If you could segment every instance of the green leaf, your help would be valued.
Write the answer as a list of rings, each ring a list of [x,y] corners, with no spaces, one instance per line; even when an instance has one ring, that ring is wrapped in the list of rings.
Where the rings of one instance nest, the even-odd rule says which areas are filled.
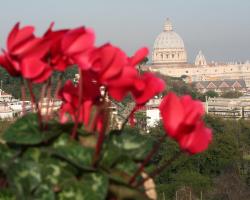
[[[149,138],[142,135],[131,133],[123,133],[121,134],[111,133],[109,138],[106,142],[104,146],[104,151],[102,163],[106,166],[110,166],[117,162],[121,162],[127,159],[138,160],[143,160],[152,147],[153,143]]]
[[[50,158],[48,158],[40,161],[41,170],[42,178],[42,182],[45,183],[52,188],[55,187],[59,187],[62,182],[68,179],[72,179],[75,175],[72,169],[72,168],[69,167],[68,163],[62,162],[62,161]]]
[[[80,168],[85,169],[92,169],[92,166],[93,149],[84,147],[77,142],[71,139],[70,139],[68,135],[64,134],[65,135],[61,135],[55,142],[52,149],[52,155],[54,155],[63,159],[75,165]]]
[[[137,170],[138,166],[136,163],[130,160],[124,160],[124,161],[117,163],[116,167],[115,165],[116,169],[118,169],[127,173],[131,175],[132,174]]]
[[[11,187],[14,191],[16,195],[18,200],[23,200],[29,199],[27,198],[31,196],[32,191],[36,189],[41,182],[42,180],[39,164],[31,161],[19,160],[19,162],[16,162],[12,164],[7,172],[7,177]]]
[[[73,180],[69,181],[64,184],[63,191],[59,193],[59,200],[72,200],[70,199],[79,200],[102,200],[106,199],[106,197],[108,189],[108,178],[104,175],[100,173],[91,173],[86,175],[85,175],[81,181]]]
[[[0,144],[0,168],[5,171],[7,169],[9,164],[11,160],[15,155],[18,152],[16,152],[8,147],[8,146],[4,144]]]
[[[15,196],[11,191],[10,189],[0,189],[0,199],[3,200],[16,200]]]
[[[57,136],[59,131],[57,130],[53,130],[53,128],[50,128],[49,131],[44,131],[42,132],[39,127],[38,122],[37,115],[35,114],[27,114],[18,120],[8,128],[5,131],[3,135],[3,140],[4,140],[8,143],[23,145],[34,145],[39,144]]]
[[[36,190],[34,194],[32,199],[35,200],[55,200],[55,194],[51,188],[47,185],[40,185]]]
[[[134,161],[127,158],[128,159],[123,159],[123,161],[120,161],[115,164],[117,165],[112,166],[112,170],[111,168],[109,175],[110,180],[112,180],[119,183],[123,184],[127,184],[132,176],[136,171],[138,168],[138,166]]]
[[[43,154],[41,150],[43,149],[35,147],[33,148],[28,148],[24,153],[23,158],[27,160],[30,160],[35,162],[39,162],[39,161],[41,158],[42,157],[44,158],[45,155]]]
[[[108,189],[108,178],[104,175],[100,173],[92,173],[85,175],[83,178],[84,190],[86,194],[86,199],[91,200],[99,200],[106,199],[106,197]]]

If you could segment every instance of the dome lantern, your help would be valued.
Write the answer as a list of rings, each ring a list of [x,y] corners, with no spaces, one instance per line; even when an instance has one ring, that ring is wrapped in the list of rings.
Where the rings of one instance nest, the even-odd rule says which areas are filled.
[[[173,31],[173,27],[171,22],[169,18],[168,17],[164,25],[164,31]]]

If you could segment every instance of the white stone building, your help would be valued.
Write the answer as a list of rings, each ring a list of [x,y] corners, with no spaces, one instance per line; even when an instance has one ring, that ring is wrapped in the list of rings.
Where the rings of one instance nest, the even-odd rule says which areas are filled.
[[[0,90],[0,102],[10,102],[13,98],[13,96],[5,92],[1,89]]]
[[[158,108],[159,105],[162,99],[160,98],[156,98],[152,99],[147,103],[145,107],[146,113],[147,123],[147,127],[153,127],[159,122],[161,118],[160,116],[160,112]]]
[[[185,77],[188,82],[204,81],[219,80],[242,79],[245,81],[247,87],[250,87],[250,62],[238,63],[233,62],[229,63],[222,63],[216,62],[208,63],[205,57],[200,50],[193,64],[187,63],[187,54],[184,43],[182,39],[178,34],[174,32],[173,27],[169,19],[166,20],[164,27],[163,32],[158,35],[155,41],[152,54],[152,63],[148,65],[142,67],[142,69],[146,71],[159,72],[164,75],[175,77]]]
[[[210,98],[206,99],[206,102],[204,102],[205,109],[207,114],[216,115],[225,118],[250,118],[250,96],[242,96],[244,97],[236,98]]]
[[[154,50],[152,54],[152,59],[153,63],[157,65],[160,64],[183,63],[187,63],[187,55],[182,38],[175,32],[174,33],[172,25],[169,19],[167,19],[165,23],[163,32],[158,35],[154,43]]]
[[[29,101],[21,101],[17,99],[13,99],[15,98],[10,94],[7,93],[1,89],[0,90],[0,120],[11,120],[22,115],[23,114],[23,110],[25,109],[25,113],[30,112],[31,112],[31,102]]]
[[[148,65],[143,66],[141,70],[147,71],[158,72],[164,75],[175,77],[184,77],[188,83],[195,82],[201,87],[198,88],[202,93],[212,89],[218,92],[229,88],[230,89],[243,91],[247,88],[250,88],[250,62],[239,63],[231,62],[232,63],[207,62],[207,61],[204,55],[200,50],[193,63],[187,63],[187,52],[182,38],[175,32],[169,19],[167,19],[164,25],[163,31],[157,36],[153,46],[152,59],[152,63]],[[250,105],[248,100],[244,99],[229,99],[215,98],[213,99],[209,99],[204,105],[207,112],[211,114],[221,115],[227,117],[237,117],[250,117]],[[158,108],[161,99],[152,99],[146,106],[147,126],[150,127],[154,126],[160,119],[160,114]],[[219,84],[211,88],[211,84],[210,82]],[[209,88],[205,88],[206,85]]]
[[[15,114],[13,110],[14,109],[12,109],[7,105],[8,104],[4,102],[0,102],[0,120],[3,120],[10,119],[14,118]]]

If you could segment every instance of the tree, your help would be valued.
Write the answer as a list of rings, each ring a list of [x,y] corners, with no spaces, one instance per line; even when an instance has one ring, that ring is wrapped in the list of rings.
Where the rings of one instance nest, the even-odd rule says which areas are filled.
[[[239,145],[238,138],[240,138],[240,144],[245,146],[249,143],[248,136],[250,139],[250,129],[249,122],[242,120],[243,121],[231,120],[225,120],[220,118],[207,115],[205,118],[206,124],[213,129],[213,142],[207,151],[193,156],[183,155],[170,165],[157,179],[157,189],[160,195],[164,192],[166,199],[173,199],[176,191],[184,187],[190,187],[194,196],[200,196],[201,191],[205,199],[209,199],[209,196],[216,193],[216,198],[218,197],[217,182],[215,181],[224,176],[227,172],[231,176],[235,176],[230,172],[236,171],[240,168],[242,155],[241,148]],[[160,149],[151,162],[156,166],[161,165],[161,163],[170,158],[179,150],[177,143],[169,138],[167,138],[165,142],[161,145]],[[165,132],[161,123],[160,123],[155,127],[150,129],[148,137],[155,138],[154,140],[158,140]],[[246,187],[246,183],[242,176],[238,175],[237,182]],[[231,187],[235,190],[231,193],[237,193],[237,187]],[[226,182],[223,182],[223,184],[230,184],[230,180]],[[229,188],[232,186],[229,185],[225,188]],[[240,137],[237,136],[239,132]],[[229,169],[233,170],[228,172]],[[222,191],[221,195],[224,195]]]
[[[205,95],[198,92],[194,85],[193,84],[189,84],[183,81],[183,76],[182,78],[172,77],[166,76],[159,73],[157,73],[157,76],[161,78],[161,79],[165,81],[167,86],[165,91],[164,94],[168,93],[166,92],[172,91],[176,93],[178,95],[189,95],[193,97],[191,98],[198,99],[204,101],[205,101]]]
[[[0,79],[2,82],[3,90],[8,93],[12,95],[16,98],[21,99],[21,79],[18,77],[14,77],[10,76],[6,70],[0,66]],[[73,80],[75,76],[78,72],[76,67],[75,66],[71,66],[73,67],[69,67],[63,74],[62,79],[63,84],[66,80],[70,79]],[[51,85],[52,89],[52,91],[54,91],[58,82],[59,77],[61,73],[59,72],[54,72]],[[40,84],[35,84],[33,90],[35,91],[33,91],[36,97],[39,98],[40,96],[40,92],[41,88]],[[29,97],[29,93],[26,89],[26,97]]]
[[[235,90],[237,91],[227,91],[221,94],[221,97],[228,98],[238,98],[244,95],[243,94],[243,93],[239,91]]]
[[[210,90],[206,92],[205,93],[204,95],[208,97],[218,97],[219,95],[217,92]]]
[[[149,61],[148,57],[146,57],[140,62],[139,66],[144,65]]]

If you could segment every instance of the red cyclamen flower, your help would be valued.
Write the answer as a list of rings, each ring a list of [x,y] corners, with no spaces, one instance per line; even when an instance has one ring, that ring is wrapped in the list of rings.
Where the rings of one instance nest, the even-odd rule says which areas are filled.
[[[132,91],[132,94],[135,100],[138,105],[143,105],[147,103],[150,99],[157,95],[165,89],[165,82],[161,79],[155,76],[154,74],[150,73],[145,73],[136,79],[134,83],[134,87]]]
[[[88,126],[90,122],[90,118],[93,106],[101,104],[100,99],[101,95],[100,94],[100,87],[97,83],[93,81],[91,73],[90,75],[86,73],[82,83],[82,88],[83,92],[81,101],[80,99],[80,87],[79,82],[76,86],[69,80],[68,80],[59,92],[58,97],[63,101],[62,105],[60,109],[60,119],[62,123],[66,122],[68,119],[66,114],[68,113],[71,117],[73,121],[77,121],[84,124],[86,126]]]
[[[129,58],[122,50],[110,44],[107,44],[95,50],[91,53],[91,59],[93,67],[89,70],[93,70],[97,75],[97,81],[101,84],[105,86],[110,96],[116,100],[121,101],[128,93],[132,93],[132,94],[138,105],[144,104],[151,98],[164,90],[165,85],[163,81],[152,74],[148,73],[141,75],[137,72],[136,66],[145,58],[148,53],[148,48],[142,48],[137,51],[134,56]]]
[[[90,68],[88,55],[94,47],[95,36],[94,32],[90,29],[83,27],[79,27],[71,30],[67,29],[63,29],[54,31],[52,29],[54,24],[52,23],[49,28],[44,35],[44,39],[45,38],[51,41],[50,54],[50,63],[54,69],[60,71],[64,71],[69,65],[78,64],[82,68]]]
[[[91,69],[93,71],[97,74],[98,82],[99,82],[103,85],[107,85],[109,80],[111,80],[118,77],[122,72],[123,68],[127,65],[127,57],[125,53],[120,49],[110,44],[106,44],[92,51],[90,55],[90,61],[92,66]]]
[[[89,56],[90,52],[94,49],[95,36],[94,32],[90,29],[84,27],[80,27],[71,30],[67,32],[66,33],[63,37],[60,46],[63,57],[62,56],[63,60],[68,64],[66,65],[78,64],[78,66],[82,69],[88,69],[92,66],[91,65],[89,61]],[[63,71],[66,69],[61,69],[59,70]]]
[[[162,116],[163,124],[167,134],[178,142],[180,146],[180,148],[192,154],[198,153],[203,151],[207,149],[209,144],[212,139],[212,131],[208,128],[207,128],[202,120],[202,116],[204,115],[204,110],[203,106],[201,102],[197,100],[193,100],[190,96],[177,97],[174,93],[170,92],[167,96],[165,96],[159,108]]]
[[[50,41],[46,39],[42,38],[35,37],[34,33],[34,27],[30,26],[25,27],[20,29],[18,22],[13,28],[8,37],[7,44],[7,52],[3,50],[3,55],[0,56],[0,65],[4,68],[13,76],[22,76],[32,81],[32,82],[39,83],[44,81],[48,79],[52,72],[51,68],[43,61],[43,57],[47,54],[50,45]]]

